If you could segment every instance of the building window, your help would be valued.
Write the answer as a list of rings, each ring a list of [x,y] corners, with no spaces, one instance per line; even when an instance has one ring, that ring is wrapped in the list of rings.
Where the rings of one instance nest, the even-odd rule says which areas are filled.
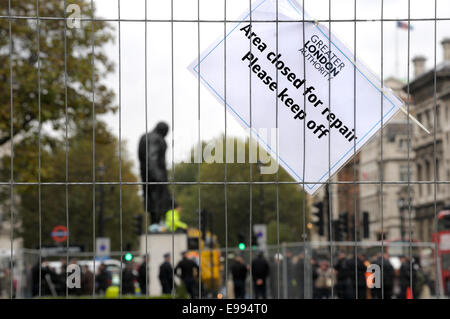
[[[400,150],[407,150],[408,142],[408,140],[403,138],[400,138],[399,141],[399,146]]]
[[[412,172],[408,171],[408,165],[401,165],[399,170],[400,176],[400,181],[408,181],[408,172],[410,177],[411,177],[411,173]],[[418,172],[419,170],[420,164],[419,166],[418,164]]]

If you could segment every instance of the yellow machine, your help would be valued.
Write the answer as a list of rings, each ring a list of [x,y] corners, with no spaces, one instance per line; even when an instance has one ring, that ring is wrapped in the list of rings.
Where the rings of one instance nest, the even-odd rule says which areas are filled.
[[[222,269],[221,268],[220,259],[221,255],[216,235],[211,234],[210,231],[206,232],[205,240],[202,239],[201,233],[198,229],[192,228],[188,228],[187,234],[188,246],[188,258],[194,258],[201,261],[200,262],[201,280],[206,289],[211,290],[217,289],[221,283],[221,278],[220,274]]]

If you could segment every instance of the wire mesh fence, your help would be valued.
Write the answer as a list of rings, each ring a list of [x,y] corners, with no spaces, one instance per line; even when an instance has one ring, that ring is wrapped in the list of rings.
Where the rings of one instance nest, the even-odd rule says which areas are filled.
[[[311,242],[304,245],[300,243],[285,243],[280,246],[267,246],[264,254],[268,257],[269,275],[263,295],[257,297],[276,299],[280,298],[289,299],[331,298],[332,292],[339,298],[355,298],[357,288],[360,299],[371,298],[381,298],[381,287],[368,288],[366,270],[368,263],[379,264],[381,243],[377,242],[366,242],[359,245],[361,265],[354,266],[352,256],[348,253],[354,246],[353,242],[330,243],[326,242]],[[73,298],[90,296],[93,283],[93,274],[96,273],[96,298],[108,296],[106,291],[108,287],[126,286],[126,296],[146,297],[146,286],[153,296],[165,297],[159,279],[159,267],[149,264],[148,269],[148,284],[144,286],[140,280],[129,283],[127,278],[120,278],[120,267],[126,268],[127,263],[120,264],[121,252],[110,252],[111,259],[99,260],[94,264],[93,253],[71,251],[68,265],[76,265],[82,268],[80,288],[70,289],[69,296]],[[205,249],[204,274],[199,285],[201,292],[195,287],[193,297],[198,297],[202,291],[204,298],[217,298],[228,293],[227,298],[247,298],[251,294],[259,294],[258,288],[251,292],[250,278],[245,278],[242,288],[234,279],[235,269],[226,270],[226,262],[231,264],[240,256],[244,264],[253,267],[249,249],[219,249],[220,259],[210,258],[209,249]],[[14,256],[14,284],[13,297],[18,298],[32,298],[39,296],[39,282],[38,267],[41,254],[40,250],[24,249]],[[417,298],[430,298],[437,294],[433,283],[441,274],[436,276],[433,259],[433,244],[416,242],[412,246],[414,259],[414,290]],[[388,246],[386,256],[385,278],[383,282],[386,298],[407,298],[402,289],[409,284],[409,279],[402,274],[405,266],[405,253],[410,247],[409,243],[392,243]],[[66,252],[54,250],[45,254],[46,261],[42,264],[44,275],[40,290],[41,296],[58,298],[66,297]],[[182,298],[189,296],[184,289],[182,280],[175,278],[176,296]],[[327,280],[322,283],[317,281],[318,269],[331,270],[333,267],[338,273],[329,272]],[[8,285],[8,272],[2,279],[2,297],[11,297]],[[129,251],[133,256],[132,264],[141,264],[146,258],[140,252]],[[330,265],[330,244],[336,251],[334,267]],[[357,275],[362,284],[357,286],[354,281]],[[107,276],[102,277],[102,266],[107,270]],[[7,269],[9,260],[3,260],[3,267]],[[342,271],[347,266],[344,276]],[[279,268],[279,277],[272,274],[277,274]]]
[[[298,299],[321,298],[442,298],[449,294],[450,273],[447,214],[449,173],[447,153],[449,142],[447,87],[450,53],[445,26],[450,22],[450,5],[437,0],[427,5],[414,1],[297,1],[304,9],[302,20],[280,18],[279,7],[287,1],[273,0],[274,18],[253,20],[252,12],[262,1],[133,1],[6,1],[0,6],[1,116],[0,134],[1,296],[11,298],[56,297],[124,297],[128,296],[182,298],[281,298]],[[385,104],[382,91],[379,102],[381,130],[359,153],[353,140],[353,158],[334,176],[329,175],[315,196],[308,195],[304,187],[318,182],[305,180],[307,142],[293,146],[303,157],[303,182],[296,182],[281,168],[271,175],[261,173],[265,164],[251,159],[258,145],[252,129],[244,133],[227,111],[227,93],[237,86],[228,80],[227,33],[241,21],[233,17],[245,10],[249,24],[272,25],[278,55],[282,24],[322,24],[345,38],[353,51],[353,59],[368,56],[370,65],[380,77],[382,87],[390,87],[404,102],[405,110],[432,132],[428,135],[401,113],[388,123],[383,123]],[[145,159],[153,152],[148,145],[153,126],[162,119],[168,123],[166,180],[148,181],[138,177],[138,159],[135,155],[140,135],[145,132]],[[223,84],[224,97],[221,110],[202,86],[201,52],[218,36],[223,40]],[[226,157],[231,149],[243,147],[244,162],[205,163],[197,158],[212,139],[220,140]],[[168,192],[170,205],[161,218],[172,221],[156,229],[153,215],[147,213],[156,190]],[[248,76],[240,84],[249,109],[251,127],[256,106],[253,88],[257,79],[250,68]],[[355,74],[350,99],[354,125],[357,118],[357,65],[352,65]],[[278,87],[273,97],[275,140],[279,140]],[[192,57],[197,57],[199,77],[194,81],[185,70]],[[191,262],[192,277],[183,275],[182,251]],[[189,229],[185,232],[175,231],[179,213]],[[323,155],[331,168],[331,135]],[[421,53],[432,59],[432,68],[426,71],[424,58],[415,56]],[[333,108],[332,88],[329,83],[327,100]],[[306,80],[306,58],[302,55],[303,76]],[[305,19],[305,11],[315,14],[316,19]],[[438,63],[438,51],[443,52],[444,60]],[[140,175],[148,176],[148,164]],[[295,41],[305,42],[305,33]],[[70,265],[78,265],[72,272],[67,270]],[[274,153],[278,156],[278,141]]]

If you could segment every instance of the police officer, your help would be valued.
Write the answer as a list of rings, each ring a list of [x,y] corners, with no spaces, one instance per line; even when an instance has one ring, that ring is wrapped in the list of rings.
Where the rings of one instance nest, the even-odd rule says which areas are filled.
[[[187,258],[187,253],[184,251],[182,260],[178,263],[175,269],[175,274],[180,277],[183,282],[190,297],[193,298],[195,297],[194,290],[195,281],[194,272],[195,269],[198,274],[199,266],[192,260]]]
[[[173,269],[170,260],[171,260],[170,255],[170,253],[166,253],[165,255],[164,253],[164,262],[160,265],[159,272],[159,278],[162,288],[162,293],[165,294],[171,294],[173,286]]]

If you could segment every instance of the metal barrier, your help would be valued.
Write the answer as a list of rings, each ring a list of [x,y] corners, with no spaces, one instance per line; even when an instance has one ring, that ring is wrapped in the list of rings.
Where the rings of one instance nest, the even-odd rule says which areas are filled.
[[[359,266],[356,273],[351,265],[353,256],[345,252],[354,247],[354,242],[310,242],[305,245],[301,243],[286,243],[279,246],[268,246],[262,252],[269,265],[269,274],[267,278],[266,298],[303,299],[322,298],[317,289],[317,269],[324,264],[326,268],[334,269],[339,275],[334,274],[333,281],[329,283],[326,289],[327,298],[354,298],[355,294],[351,287],[356,284],[350,280],[356,275],[363,278],[367,277],[366,270],[371,264],[379,266],[379,281],[381,277],[380,252],[381,242],[358,242],[360,256],[364,264],[362,270]],[[236,256],[241,256],[249,271],[252,267],[251,253],[252,249],[220,249],[220,263],[210,265],[218,268],[219,274],[218,285],[211,290],[207,288],[209,277],[203,277],[201,284],[204,298],[222,298],[228,290],[227,298],[236,298],[234,291],[235,284],[231,269],[226,272],[225,264],[234,264]],[[40,258],[40,250],[23,249],[14,256],[14,271],[15,275],[14,298],[27,298],[38,297],[36,273]],[[416,242],[413,246],[415,280],[420,287],[416,287],[417,298],[436,298],[438,294],[434,289],[434,279],[443,275],[439,272],[436,277],[433,256],[434,244]],[[120,271],[125,265],[124,255],[120,252],[111,252],[110,258],[104,260],[98,259],[94,265],[92,253],[72,252],[69,257],[69,264],[77,265],[82,268],[80,275],[84,279],[88,274],[93,281],[94,266],[98,278],[100,264],[108,265],[111,276],[108,286],[122,286]],[[62,253],[46,255],[42,268],[52,275],[41,283],[41,297],[60,297],[66,295],[65,281],[70,282],[64,271],[67,254]],[[389,247],[392,254],[387,253],[383,270],[387,273],[387,265],[392,265],[393,273],[389,275],[390,288],[389,298],[404,298],[406,292],[402,292],[409,262],[399,250],[408,250],[411,246],[407,243],[397,243]],[[134,291],[130,294],[138,298],[146,294],[139,287],[139,269],[146,257],[137,252],[127,252],[133,256],[129,263],[134,274]],[[68,289],[72,298],[89,295],[91,285],[81,278],[79,289]],[[380,298],[381,284],[371,288],[363,281],[364,298]],[[157,280],[158,292],[151,297],[163,296],[161,284],[157,278],[160,266],[148,266],[148,273],[154,273],[150,280]],[[245,297],[249,297],[255,287],[248,275],[244,285]],[[342,270],[340,261],[343,257],[348,264],[345,278],[339,274]],[[336,263],[333,267],[329,263],[331,245],[336,253],[333,257]],[[3,284],[1,288],[1,296],[10,297],[8,287]],[[95,298],[105,298],[105,290],[96,290]],[[183,286],[179,277],[175,277],[176,286]],[[253,257],[261,252],[253,248]],[[3,283],[8,280],[3,277]],[[90,273],[85,274],[88,268]]]
[[[165,92],[170,94],[163,100],[159,100],[163,106],[165,116],[170,119],[171,136],[170,147],[170,164],[171,176],[169,182],[163,182],[171,187],[172,210],[178,193],[182,187],[190,187],[194,190],[191,195],[196,198],[197,214],[192,226],[202,227],[202,217],[201,212],[204,207],[202,196],[203,190],[208,187],[213,188],[223,204],[223,217],[215,219],[216,230],[220,225],[222,242],[217,250],[221,251],[220,276],[220,286],[207,292],[202,285],[202,280],[197,281],[197,298],[229,298],[234,296],[232,282],[234,277],[230,274],[233,258],[241,253],[247,265],[251,265],[258,252],[252,249],[239,250],[229,238],[236,235],[237,229],[231,228],[229,219],[233,204],[227,200],[231,187],[240,187],[248,193],[248,211],[243,212],[248,246],[253,247],[253,227],[259,217],[258,213],[271,217],[275,227],[275,245],[268,245],[262,250],[269,262],[270,274],[267,284],[267,297],[274,298],[356,298],[365,298],[371,295],[371,289],[363,287],[366,282],[361,283],[361,278],[365,278],[361,271],[380,260],[382,289],[372,296],[380,298],[389,297],[407,298],[406,286],[411,290],[409,297],[445,297],[446,283],[435,278],[442,278],[441,261],[438,257],[439,248],[437,241],[432,240],[438,229],[438,214],[450,201],[446,194],[449,182],[445,145],[449,118],[443,117],[448,108],[443,89],[445,79],[438,73],[446,69],[446,62],[437,65],[437,22],[447,23],[450,18],[438,16],[438,6],[447,8],[447,4],[436,0],[430,5],[434,7],[433,16],[411,18],[411,0],[405,1],[407,5],[400,18],[392,18],[392,12],[386,12],[389,0],[378,0],[376,7],[380,15],[375,18],[360,18],[358,14],[360,9],[367,13],[370,9],[367,3],[359,6],[362,1],[355,0],[350,7],[353,12],[351,18],[339,19],[332,16],[332,10],[337,2],[329,0],[322,2],[328,5],[327,17],[312,21],[301,20],[294,22],[311,23],[324,23],[330,30],[338,23],[348,23],[353,31],[353,49],[355,54],[360,52],[357,41],[357,27],[362,23],[375,23],[380,37],[373,40],[380,52],[379,66],[379,72],[383,83],[385,76],[385,24],[403,23],[407,45],[403,48],[407,55],[402,58],[406,68],[406,81],[394,90],[403,97],[409,113],[415,112],[420,119],[427,122],[433,129],[432,136],[427,136],[412,129],[409,116],[403,121],[401,127],[385,126],[371,144],[371,149],[375,156],[369,152],[354,154],[353,158],[339,174],[325,182],[320,195],[314,199],[307,196],[304,190],[305,182],[299,183],[288,180],[281,180],[278,171],[271,181],[256,180],[257,175],[255,168],[259,168],[259,163],[249,163],[248,176],[235,180],[230,180],[228,174],[233,168],[225,162],[223,166],[224,176],[218,180],[208,181],[202,180],[200,163],[196,163],[196,176],[191,180],[179,180],[175,175],[175,132],[181,120],[175,116],[178,102],[187,96],[177,92],[183,87],[177,83],[176,44],[175,34],[177,26],[188,26],[194,28],[191,47],[196,46],[197,59],[200,59],[201,48],[207,41],[202,38],[201,29],[218,26],[226,39],[227,26],[240,21],[228,19],[230,6],[240,8],[242,1],[237,4],[231,0],[216,1],[217,7],[214,11],[222,16],[211,19],[202,17],[201,12],[204,4],[199,0],[191,2],[196,12],[193,19],[175,18],[176,6],[182,4],[173,0],[167,1],[169,17],[149,17],[149,7],[155,4],[150,1],[142,1],[143,17],[137,18],[123,17],[124,1],[118,0],[113,11],[117,10],[117,17],[98,18],[94,5],[97,1],[79,1],[88,8],[81,15],[74,18],[70,14],[72,9],[67,10],[69,2],[73,5],[77,1],[49,1],[55,7],[62,6],[57,10],[44,11],[46,5],[38,0],[34,3],[26,3],[26,10],[10,0],[2,5],[0,13],[1,32],[2,36],[0,55],[3,74],[1,86],[9,87],[1,91],[3,104],[2,113],[9,114],[9,129],[1,128],[7,142],[1,144],[0,157],[10,157],[8,172],[8,177],[0,182],[1,189],[6,191],[6,198],[0,197],[0,209],[8,214],[2,214],[1,222],[9,227],[1,229],[3,235],[10,247],[0,247],[7,250],[1,256],[0,289],[2,297],[17,298],[27,298],[39,296],[71,296],[70,290],[66,286],[59,291],[49,283],[53,280],[42,276],[42,260],[53,262],[62,257],[68,265],[72,258],[92,260],[92,264],[85,263],[86,269],[93,268],[93,285],[89,287],[92,297],[100,297],[96,284],[96,269],[101,262],[98,258],[96,242],[99,232],[103,237],[103,231],[98,228],[99,199],[96,194],[101,187],[104,196],[104,186],[112,187],[110,200],[119,213],[114,218],[114,232],[120,234],[120,240],[116,244],[118,251],[110,253],[113,260],[116,256],[118,268],[114,272],[118,276],[119,296],[122,297],[123,279],[123,272],[127,264],[121,262],[126,253],[130,253],[131,249],[127,249],[124,237],[128,235],[131,228],[124,221],[127,216],[125,210],[132,210],[136,206],[125,207],[124,194],[133,187],[140,187],[143,183],[124,175],[125,165],[132,166],[128,161],[122,135],[124,124],[122,118],[131,113],[138,112],[145,123],[145,133],[148,133],[148,118],[155,115],[157,108],[153,108],[154,114],[149,109],[149,90],[158,91],[166,84]],[[101,23],[109,23],[117,27],[115,37],[120,45],[116,47],[106,47],[111,55],[117,56],[117,83],[111,80],[108,84],[113,87],[117,93],[118,141],[116,149],[118,163],[116,175],[109,180],[103,179],[96,157],[100,151],[96,151],[96,125],[100,121],[96,111],[103,115],[102,105],[94,98],[104,87],[99,88],[101,80],[97,79],[106,64],[101,64],[104,58],[100,53],[104,48],[96,45],[101,37],[95,33],[95,28]],[[53,200],[52,191],[60,187],[64,194],[64,204],[60,207],[51,207],[46,209],[60,210],[68,235],[61,245],[69,250],[71,243],[71,228],[85,228],[92,240],[88,241],[84,253],[73,253],[66,250],[63,254],[43,256],[42,249],[33,249],[43,247],[43,236],[47,236],[43,230],[50,222],[44,217],[42,207]],[[135,23],[140,26],[144,36],[142,40],[144,56],[140,65],[144,88],[141,101],[143,106],[140,111],[129,107],[122,102],[126,93],[123,89],[124,63],[135,58],[130,55],[125,59],[123,50],[128,49],[135,50],[124,45],[123,27],[125,23]],[[429,96],[422,100],[415,83],[410,75],[411,45],[412,36],[410,26],[412,22],[426,22],[433,24],[431,36],[433,49],[433,69],[427,73],[431,81],[427,85]],[[61,29],[56,29],[61,35],[58,43],[62,44],[59,63],[53,64],[56,73],[61,72],[63,92],[53,97],[54,101],[48,101],[47,88],[40,86],[49,85],[49,78],[41,78],[44,70],[42,70],[43,60],[50,57],[41,51],[41,28],[43,23],[57,23]],[[89,44],[82,53],[90,56],[91,66],[89,77],[82,80],[91,83],[91,90],[84,90],[72,86],[67,68],[70,45],[69,23],[82,23],[86,29],[83,31]],[[92,133],[92,147],[87,149],[92,153],[84,176],[77,180],[69,180],[69,131],[74,118],[83,119],[82,123],[91,123],[84,128]],[[63,170],[57,180],[46,180],[46,172],[42,170],[45,134],[46,125],[50,122],[46,113],[51,104],[58,100],[58,119],[52,119],[55,131],[60,132],[58,148],[63,146],[66,161],[62,164]],[[287,185],[295,185],[303,190],[298,195],[301,207],[297,207],[298,219],[295,237],[285,244],[281,238],[280,229],[283,225],[280,221],[288,211],[280,211],[280,203],[285,199],[280,189]],[[22,235],[15,230],[28,221],[20,218],[20,207],[27,203],[20,198],[18,190],[27,188],[37,189],[37,204],[32,223],[36,232],[32,249],[18,247]],[[155,35],[165,27],[171,30],[164,30],[168,36],[167,47],[158,49],[168,56],[165,73],[169,84],[158,83],[160,79],[154,79],[148,71],[153,61],[149,61],[153,43],[157,44],[157,40],[150,42],[148,33],[150,26],[155,28]],[[20,113],[20,107],[27,107],[27,103],[18,106],[15,99],[24,102],[18,97],[24,89],[21,85],[21,74],[15,72],[18,61],[22,64],[20,53],[26,54],[30,50],[30,56],[24,60],[35,68],[33,75],[36,79],[35,95],[29,98],[28,104],[34,104],[38,112]],[[202,110],[205,106],[199,78],[196,87],[196,97],[187,102],[195,105],[189,112],[196,113],[197,124],[189,126],[180,135],[196,132],[195,144],[202,145],[201,125],[212,119],[202,117]],[[14,42],[14,31],[16,27],[28,25],[36,33],[36,48],[20,48],[20,41]],[[70,214],[69,200],[76,198],[82,201],[88,201],[92,209],[91,220],[77,220],[75,216]],[[37,136],[35,153],[24,159],[30,162],[23,163],[21,155],[14,156],[22,138],[26,139],[28,131]],[[338,272],[325,273],[340,261],[344,254],[354,269],[346,269],[350,272],[347,285],[350,291],[343,292]],[[398,155],[400,151],[392,148],[390,143],[398,143],[402,153],[402,166],[397,168],[401,174],[399,178],[391,176],[385,168],[390,159],[385,157]],[[406,281],[392,286],[392,293],[385,295],[384,266],[391,262],[395,272],[395,280],[399,281],[399,275]],[[318,234],[318,230],[312,222],[311,213],[313,202],[322,202],[324,235]],[[78,101],[69,95],[78,95],[87,99],[92,108],[89,113],[70,113],[71,109],[68,100],[72,103]],[[380,237],[378,241],[373,231],[363,240],[361,225],[363,218],[368,218],[367,223],[379,228]],[[346,219],[346,238],[336,239],[336,223],[344,211],[348,214],[342,218]],[[250,266],[246,286],[246,297],[255,297],[255,285],[260,286],[253,279],[253,270]],[[36,176],[15,176],[16,170],[29,165],[36,169]],[[268,196],[263,194],[263,187],[275,187],[275,197],[271,208],[267,208]],[[229,136],[225,101],[223,114],[224,126],[223,135],[225,142]],[[153,254],[146,245],[135,254],[137,259]],[[39,275],[37,284],[31,282],[32,270],[35,265]],[[445,60],[450,59],[448,41],[443,41]],[[281,21],[277,16],[275,20],[253,23],[274,23],[278,27],[278,23],[286,23],[290,21]],[[198,263],[202,265],[201,252],[209,248],[198,246]],[[394,237],[401,238],[402,244],[388,244]],[[147,235],[149,222],[146,214],[143,226]],[[324,279],[324,283],[317,284],[318,269]],[[421,281],[422,290],[414,292],[416,282]],[[15,129],[28,128],[35,125],[34,130],[15,132]],[[175,255],[174,239],[168,251]],[[225,39],[224,69],[226,74],[226,41]],[[138,293],[146,297],[150,297],[149,290]],[[302,7],[307,7],[309,1],[301,0]],[[232,221],[236,227],[242,225],[242,221]],[[251,9],[254,4],[249,0],[245,5]],[[414,62],[418,72],[423,65]],[[251,70],[248,78],[251,95]],[[259,203],[256,204],[254,193],[259,195]],[[386,236],[389,230],[385,228],[387,222],[392,235]],[[382,114],[383,100],[380,96],[380,109]],[[105,105],[109,103],[108,97],[103,96]],[[129,7],[125,7],[132,12],[140,11]],[[72,166],[82,166],[86,163],[76,163]],[[83,198],[88,193],[92,194],[91,198]],[[406,273],[399,274],[401,266]],[[90,190],[86,193],[81,192],[82,188]],[[202,268],[200,267],[199,278],[202,278]],[[416,79],[420,79],[421,74],[417,72]],[[172,257],[172,269],[176,266]],[[252,102],[250,97],[249,103],[251,112]],[[302,269],[295,271],[295,276],[293,271],[295,267]],[[250,150],[254,142],[250,139]],[[172,297],[176,297],[176,292],[172,291]],[[42,118],[49,120],[43,124]],[[56,262],[53,267],[61,267]],[[386,260],[384,252],[389,253]],[[442,111],[438,115],[438,106]],[[148,282],[148,270],[145,278]],[[41,9],[46,14],[41,16]],[[23,117],[18,119],[16,113]],[[357,266],[362,262],[364,267]],[[57,16],[49,16],[52,12]],[[306,145],[298,145],[300,149]],[[227,83],[225,77],[224,81],[225,87]],[[414,239],[419,236],[419,242]],[[157,182],[148,184],[162,184]],[[397,61],[396,67],[401,64]],[[354,97],[356,100],[356,87]],[[131,36],[132,32],[126,34]]]

